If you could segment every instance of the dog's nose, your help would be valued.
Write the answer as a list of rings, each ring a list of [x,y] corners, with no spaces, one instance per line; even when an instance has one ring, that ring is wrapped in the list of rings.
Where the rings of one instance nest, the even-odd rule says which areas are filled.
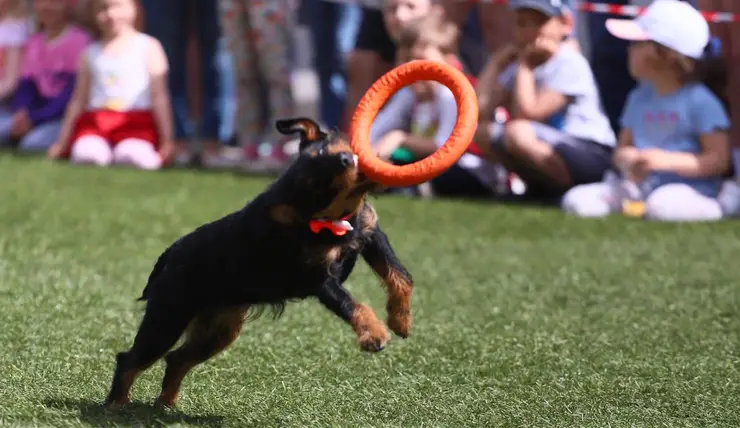
[[[339,156],[340,160],[342,166],[346,168],[347,167],[353,166],[355,163],[354,159],[353,154],[345,152],[341,152]]]

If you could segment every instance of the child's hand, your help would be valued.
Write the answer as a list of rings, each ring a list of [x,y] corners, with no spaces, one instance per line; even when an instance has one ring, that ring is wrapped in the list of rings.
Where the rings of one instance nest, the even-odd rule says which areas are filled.
[[[407,136],[407,132],[400,130],[394,130],[387,133],[376,143],[375,148],[379,158],[386,160],[389,159],[393,152],[402,145]]]
[[[168,140],[161,143],[159,149],[159,153],[162,160],[162,165],[167,165],[174,159],[175,153],[175,145],[172,140]]]
[[[431,46],[427,46],[429,47],[423,48],[421,55],[419,55],[417,59],[423,59],[436,62],[443,63],[447,63],[448,61],[444,54],[438,49]]]
[[[63,153],[65,149],[65,146],[63,141],[58,141],[48,148],[47,155],[49,159],[55,160],[61,158]]]
[[[560,49],[561,43],[550,38],[546,37],[538,37],[535,42],[535,47],[538,52],[547,60],[549,59]]]
[[[11,136],[16,138],[20,138],[30,131],[32,124],[27,112],[25,110],[21,110],[13,115],[11,127]]]
[[[532,68],[539,66],[551,58],[560,47],[559,43],[548,38],[542,37],[538,37],[535,42],[524,49],[521,53],[521,61]]]
[[[651,172],[653,172],[665,169],[665,162],[666,154],[663,150],[657,149],[646,149],[640,151],[631,166],[629,172],[633,181],[639,183],[645,180]]]
[[[635,147],[629,146],[627,147],[619,147],[614,151],[613,160],[614,163],[617,168],[622,171],[627,171],[631,168],[633,163],[638,159],[639,151]]]

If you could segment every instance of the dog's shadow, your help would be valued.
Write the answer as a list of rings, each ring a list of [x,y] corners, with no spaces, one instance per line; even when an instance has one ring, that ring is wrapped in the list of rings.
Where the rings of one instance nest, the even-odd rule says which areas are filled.
[[[219,427],[223,425],[224,417],[215,415],[188,415],[175,409],[156,407],[149,403],[137,402],[132,402],[118,409],[112,410],[106,409],[101,403],[87,400],[48,398],[43,402],[47,407],[65,410],[77,410],[81,421],[95,427],[112,426],[163,427],[173,424],[178,424],[208,427]]]

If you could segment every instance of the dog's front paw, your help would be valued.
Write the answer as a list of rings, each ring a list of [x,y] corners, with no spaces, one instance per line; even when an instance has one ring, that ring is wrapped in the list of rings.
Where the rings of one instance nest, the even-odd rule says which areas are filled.
[[[358,304],[355,309],[352,317],[350,321],[358,337],[358,341],[362,350],[369,352],[377,352],[382,350],[386,345],[390,339],[390,333],[384,324],[379,320],[374,312],[368,307],[362,304]]]
[[[369,330],[359,335],[358,341],[362,350],[368,352],[378,352],[384,349],[391,337],[389,332],[385,328],[381,329],[372,329],[377,331]]]
[[[389,313],[387,322],[389,329],[402,338],[406,338],[409,336],[412,322],[410,310],[406,308],[396,309]]]

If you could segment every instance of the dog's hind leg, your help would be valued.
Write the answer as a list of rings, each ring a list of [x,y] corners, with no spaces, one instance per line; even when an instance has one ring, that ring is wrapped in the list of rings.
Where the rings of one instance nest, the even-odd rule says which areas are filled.
[[[390,244],[386,235],[377,225],[370,233],[370,238],[362,252],[363,258],[373,270],[382,280],[387,290],[388,298],[386,307],[388,315],[387,323],[389,328],[399,336],[404,338],[408,337],[411,326],[411,310],[410,301],[413,289],[413,281],[411,275],[401,263]]]
[[[122,352],[117,355],[117,362],[110,391],[104,405],[109,408],[119,407],[128,403],[130,390],[137,376],[166,354],[177,342],[192,318],[187,312],[179,311],[175,308],[162,306],[150,301],[147,308],[131,349],[126,352]]]
[[[162,384],[162,390],[156,401],[158,405],[163,405],[169,407],[174,407],[183,379],[190,370],[198,364],[202,363],[216,355],[233,343],[239,336],[247,311],[248,307],[237,307],[206,314],[198,315],[188,329],[185,343],[177,349],[167,354],[165,358],[167,364]]]

